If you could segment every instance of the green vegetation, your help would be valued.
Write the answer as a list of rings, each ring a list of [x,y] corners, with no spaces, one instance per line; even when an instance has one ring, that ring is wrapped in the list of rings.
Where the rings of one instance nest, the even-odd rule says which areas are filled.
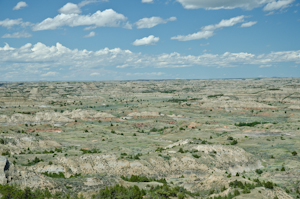
[[[57,175],[57,173],[53,173],[43,172],[42,174],[49,177],[54,178],[65,178],[65,176],[63,172],[59,172]]]
[[[256,169],[255,172],[258,174],[262,174],[264,172],[260,169]]]
[[[96,153],[101,153],[101,151],[97,149],[93,148],[95,149],[90,150],[82,149],[79,150],[83,152],[82,154]]]
[[[237,140],[233,140],[230,144],[232,145],[236,145],[238,143]]]
[[[209,95],[206,97],[211,98],[215,98],[223,96],[225,94],[217,94],[215,95]]]
[[[200,156],[196,154],[192,154],[193,157],[196,158],[200,158]]]
[[[169,99],[168,102],[175,102],[173,103],[185,102],[188,100],[186,99],[179,99],[171,98],[173,99]]]
[[[138,157],[143,156],[141,155],[143,154],[139,153],[135,155],[128,155],[125,153],[121,153],[121,158],[125,158],[130,159],[139,160],[140,158]]]
[[[255,122],[247,123],[242,122],[238,123],[235,123],[235,126],[242,127],[242,126],[246,126],[253,127],[258,124],[265,124],[269,122],[263,122],[253,121]]]
[[[92,196],[92,199],[108,198],[109,199],[119,198],[142,199],[144,195],[147,198],[155,198],[168,199],[172,197],[173,198],[175,197],[183,199],[183,198],[187,198],[187,195],[192,196],[199,196],[199,193],[192,193],[181,187],[171,187],[166,184],[162,185],[164,186],[151,186],[149,190],[140,190],[137,185],[126,188],[124,186],[120,185],[116,185],[113,187],[107,188]]]
[[[267,89],[270,90],[281,90],[278,88],[269,88],[271,89]]]
[[[124,176],[121,176],[122,179],[126,181],[133,182],[150,182],[154,181],[162,183],[167,183],[167,182],[163,177],[162,179],[148,178],[145,176],[139,176],[133,175],[129,178]]]
[[[23,164],[23,166],[31,166],[43,161],[43,159],[40,159],[36,157],[31,161],[29,159],[27,164]]]
[[[66,199],[64,198],[73,199],[78,199],[77,193],[76,193],[72,196],[70,196],[70,194],[63,193],[61,192],[57,192],[53,194],[51,194],[47,187],[45,190],[38,189],[32,190],[28,187],[27,186],[24,190],[20,189],[20,187],[16,185],[12,185],[8,184],[2,185],[0,183],[0,194],[2,195],[1,199],[50,199],[48,198],[57,199]],[[79,198],[82,199],[83,199],[83,197]]]

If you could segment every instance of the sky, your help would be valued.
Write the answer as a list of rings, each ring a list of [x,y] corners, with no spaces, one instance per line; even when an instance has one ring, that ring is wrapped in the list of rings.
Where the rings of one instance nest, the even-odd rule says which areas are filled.
[[[114,80],[165,79],[194,79],[280,77],[300,77],[300,0],[82,0],[28,0],[24,1],[6,0],[0,0],[0,81],[91,81]]]

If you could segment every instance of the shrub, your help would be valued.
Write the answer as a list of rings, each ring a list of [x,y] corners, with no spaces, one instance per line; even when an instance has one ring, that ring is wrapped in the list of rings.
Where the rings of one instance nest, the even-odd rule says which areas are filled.
[[[258,174],[262,174],[264,172],[260,169],[256,169],[255,172]]]
[[[92,153],[101,153],[101,151],[97,149],[93,148],[95,149],[90,150],[82,149],[79,150],[83,152],[83,154]]]
[[[5,143],[4,139],[0,138],[0,144],[4,144]]]
[[[62,172],[57,173],[59,174],[55,173],[48,173],[48,171],[44,172],[42,174],[52,178],[65,178],[64,173]]]
[[[38,159],[40,158],[34,157],[36,158],[31,161],[29,161],[29,159],[27,164],[24,164],[24,166],[31,166],[36,164],[44,160],[42,159]]]
[[[230,144],[232,145],[236,145],[238,143],[237,140],[233,140]]]
[[[62,149],[60,148],[55,148],[55,151],[58,152],[62,153]]]
[[[292,153],[293,156],[296,156],[297,154],[296,150],[295,152],[294,150]]]
[[[250,190],[246,187],[245,187],[242,192],[244,194],[250,193]]]
[[[246,126],[253,127],[258,124],[262,124],[260,123],[264,124],[268,122],[262,122],[254,121],[256,122],[246,123],[242,122],[238,123],[235,123],[235,126],[240,126],[238,127]]]
[[[200,158],[200,156],[196,154],[192,154],[193,157],[196,158]]]
[[[184,153],[183,149],[181,147],[178,152],[183,153]]]
[[[272,182],[268,181],[265,183],[264,182],[264,187],[268,188],[269,189],[273,189],[274,186]]]
[[[184,199],[186,197],[180,192],[178,193],[177,194],[177,198],[180,199]]]
[[[234,196],[236,196],[240,195],[240,193],[236,188],[234,191]]]

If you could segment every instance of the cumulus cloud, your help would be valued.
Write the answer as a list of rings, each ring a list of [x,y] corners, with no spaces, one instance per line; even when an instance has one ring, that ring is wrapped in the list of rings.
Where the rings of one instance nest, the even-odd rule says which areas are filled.
[[[93,31],[92,30],[89,34],[84,36],[85,38],[90,37],[94,37],[95,36],[95,32]]]
[[[42,77],[48,77],[55,76],[59,74],[58,72],[50,72],[52,71],[45,73],[46,74],[41,74]]]
[[[16,49],[12,47],[10,47],[8,43],[7,44],[6,42],[4,47],[0,47],[0,51],[10,51]]]
[[[49,29],[53,30],[59,27],[66,26],[74,27],[77,26],[86,26],[107,27],[116,27],[120,26],[121,23],[127,20],[127,18],[123,15],[118,13],[111,9],[107,9],[103,11],[102,12],[98,10],[98,11],[91,15],[82,15],[71,13],[73,14],[65,14],[63,13],[58,15],[53,18],[48,18],[43,21],[40,23],[36,24],[33,28],[34,31],[45,30],[49,30]]]
[[[2,36],[2,38],[28,38],[33,36],[29,33],[25,32],[16,32],[12,34],[8,34],[8,33]]]
[[[66,47],[59,43],[54,46],[47,46],[42,43],[31,44],[29,43],[17,48],[11,47],[7,44],[0,48],[0,67],[1,71],[0,76],[4,74],[19,71],[33,73],[42,77],[56,77],[62,75],[57,72],[58,68],[66,68],[64,72],[71,76],[75,74],[80,75],[84,72],[87,78],[93,76],[107,74],[106,68],[112,69],[115,68],[143,68],[147,67],[151,68],[168,68],[200,66],[213,67],[236,67],[246,65],[251,65],[259,67],[268,67],[271,65],[284,65],[291,62],[294,65],[300,65],[300,50],[296,51],[286,51],[272,52],[268,54],[255,54],[244,52],[238,52],[236,53],[228,52],[221,54],[216,54],[206,53],[198,55],[185,55],[175,52],[170,54],[166,53],[153,55],[138,53],[134,53],[128,50],[123,50],[119,48],[110,49],[106,48],[95,51],[72,49]],[[44,68],[51,69],[45,73]],[[115,71],[111,71],[115,75]]]
[[[225,9],[243,8],[244,9],[250,10],[254,8],[262,6],[267,3],[275,0],[225,0],[227,1],[221,0],[175,0],[178,2],[186,9],[197,9],[201,8],[210,10]]]
[[[160,17],[152,17],[150,18],[143,18],[136,22],[135,24],[136,24],[138,29],[147,28],[151,28],[155,26],[160,24],[164,24],[170,21],[174,21],[178,19],[175,17],[171,17],[167,19],[163,19]]]
[[[81,2],[77,5],[80,7],[82,7],[89,4],[103,1],[107,2],[109,0],[85,0]]]
[[[243,27],[250,27],[256,24],[258,22],[256,21],[252,21],[244,23],[240,26]]]
[[[126,73],[127,76],[140,76],[138,77],[143,76],[160,76],[166,74],[162,72],[153,72],[149,73],[145,72],[147,73]]]
[[[234,26],[235,24],[244,22],[244,20],[245,16],[243,15],[240,16],[235,17],[228,19],[224,20],[226,19],[221,20],[218,24],[210,25],[202,27],[200,32],[199,30],[199,32],[187,35],[180,35],[172,37],[171,39],[175,40],[184,41],[196,40],[203,39],[208,39],[208,38],[213,36],[216,29],[218,29],[226,27]]]
[[[136,46],[145,45],[153,45],[159,41],[159,37],[155,37],[154,35],[150,35],[150,36],[142,38],[143,39],[136,39],[132,44]]]
[[[195,40],[204,39],[208,39],[208,38],[213,36],[214,34],[214,32],[212,31],[199,31],[199,32],[187,35],[180,35],[172,37],[170,38],[174,40],[185,41]]]
[[[28,5],[27,6],[26,2],[21,1],[17,3],[17,5],[12,9],[14,10],[18,10],[22,8],[23,7],[27,7]]]
[[[92,73],[91,72],[90,76],[97,76],[101,74],[97,72],[96,72]]]
[[[66,14],[70,14],[74,13],[77,14],[81,13],[81,9],[80,8],[77,4],[72,3],[68,3],[66,4],[61,8],[58,10],[60,13]]]
[[[266,11],[271,11],[285,8],[289,6],[290,4],[294,2],[294,0],[280,0],[276,1],[273,1],[269,3],[265,6],[263,10]]]
[[[9,18],[6,19],[2,21],[0,21],[0,25],[7,28],[11,28],[12,26],[19,25],[22,23],[22,19],[21,18],[17,19],[7,19]]]
[[[153,0],[143,0],[140,2],[145,3],[153,3]]]
[[[269,64],[265,64],[267,65],[260,65],[259,68],[271,67],[273,65]]]
[[[84,1],[83,1],[78,4],[70,3],[71,2],[66,3],[63,7],[58,10],[60,13],[67,14],[78,14],[82,12],[81,10],[81,6],[82,7],[91,3],[99,2],[96,0],[86,0]],[[108,0],[104,0],[102,1],[106,1]]]
[[[33,24],[29,22],[23,22],[22,18],[16,19],[11,19],[7,18],[5,20],[1,21],[0,22],[0,26],[2,26],[8,29],[12,28],[14,26],[19,25],[23,27],[30,26],[34,25]]]
[[[205,9],[210,10],[227,9],[231,9],[240,8],[248,10],[252,10],[254,8],[260,7],[264,6],[264,11],[269,11],[281,9],[287,7],[293,2],[296,0],[225,0],[227,1],[221,0],[175,0],[178,2],[186,9]]]

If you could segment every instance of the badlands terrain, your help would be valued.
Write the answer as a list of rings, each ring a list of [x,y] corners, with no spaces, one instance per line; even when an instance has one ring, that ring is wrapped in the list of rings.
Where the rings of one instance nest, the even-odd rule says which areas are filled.
[[[128,188],[136,186],[143,191],[144,198],[272,198],[287,199],[300,197],[300,78],[270,78],[262,79],[188,80],[148,81],[63,82],[0,83],[0,183],[2,188],[6,185],[18,185],[18,189],[43,190],[47,189],[54,197],[61,198],[67,197],[101,198],[100,190],[118,185]],[[177,190],[175,194],[167,194],[167,188]],[[133,180],[133,174],[136,178],[143,177],[147,180]],[[154,188],[164,187],[155,193]],[[0,196],[5,193],[0,191]]]

